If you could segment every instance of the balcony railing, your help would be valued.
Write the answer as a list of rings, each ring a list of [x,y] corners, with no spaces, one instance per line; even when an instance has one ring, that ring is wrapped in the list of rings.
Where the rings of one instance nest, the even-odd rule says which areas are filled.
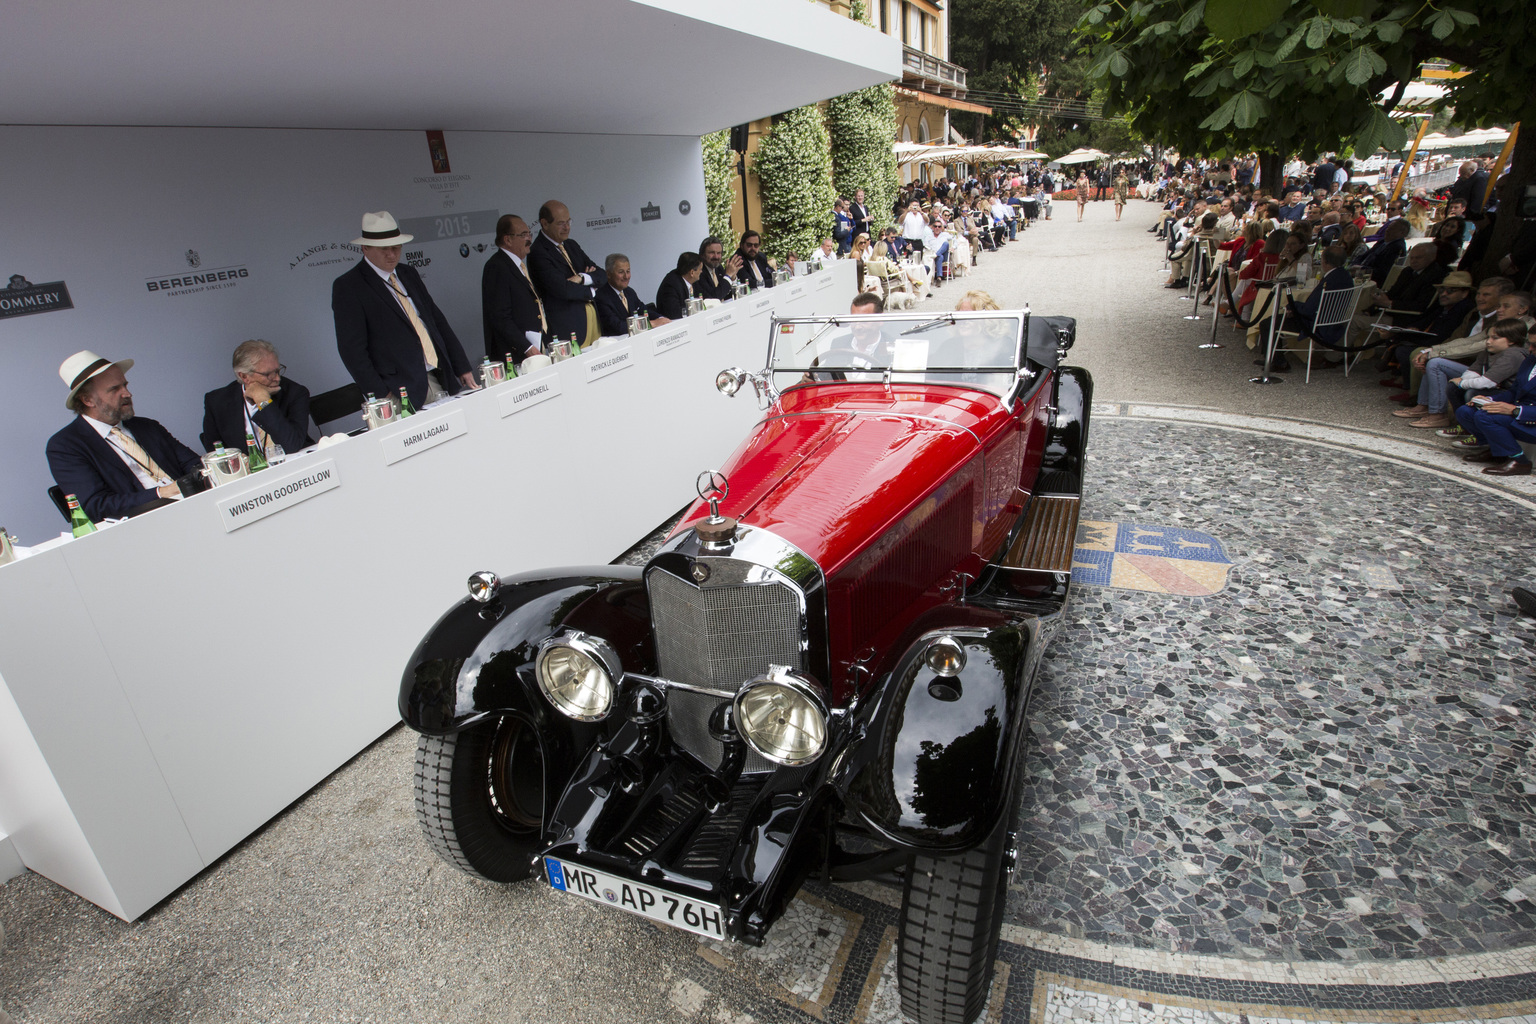
[[[965,68],[937,58],[910,46],[904,45],[903,66],[903,78],[906,83],[928,91],[934,91],[949,95],[964,95],[967,89],[967,73]]]

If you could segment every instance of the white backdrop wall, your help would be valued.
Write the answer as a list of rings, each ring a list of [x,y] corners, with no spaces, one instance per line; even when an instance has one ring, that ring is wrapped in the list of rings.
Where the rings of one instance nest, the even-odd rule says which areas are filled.
[[[137,360],[129,376],[137,413],[159,420],[178,438],[199,451],[203,393],[231,381],[230,353],[241,340],[262,336],[277,345],[290,376],[317,394],[350,380],[337,355],[329,303],[331,281],[361,258],[349,241],[359,235],[362,212],[388,209],[417,239],[405,247],[474,363],[484,355],[478,283],[499,213],[513,211],[533,223],[541,201],[560,198],[572,209],[573,236],[596,262],[615,250],[632,257],[636,291],[649,300],[679,252],[694,249],[708,232],[698,138],[449,131],[445,136],[449,173],[435,173],[425,132],[186,128],[0,127],[0,181],[5,182],[4,263],[0,265],[0,300],[15,275],[36,286],[63,281],[74,308],[0,318],[0,350],[7,386],[0,410],[0,522],[28,544],[54,536],[64,525],[44,494],[52,482],[43,450],[48,437],[69,421],[57,365],[72,352],[88,347],[107,357]],[[224,281],[186,282],[223,273]]]

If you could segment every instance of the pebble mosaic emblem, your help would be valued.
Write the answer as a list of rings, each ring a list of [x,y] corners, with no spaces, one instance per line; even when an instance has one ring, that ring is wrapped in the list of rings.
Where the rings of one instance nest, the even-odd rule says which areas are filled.
[[[1184,596],[1210,596],[1224,589],[1232,562],[1226,555],[1220,541],[1210,534],[1190,529],[1146,524],[1083,520],[1079,524],[1073,563],[1073,581],[1078,583]]]

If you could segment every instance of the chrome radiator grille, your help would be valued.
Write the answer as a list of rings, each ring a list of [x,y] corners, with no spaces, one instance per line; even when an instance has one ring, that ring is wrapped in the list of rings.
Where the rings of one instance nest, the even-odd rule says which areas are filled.
[[[803,670],[801,605],[799,592],[782,583],[746,583],[745,576],[754,566],[722,560],[712,561],[711,586],[700,588],[665,571],[652,569],[647,578],[660,675],[679,682],[733,692],[775,663]],[[723,700],[707,695],[675,689],[668,697],[669,730],[675,742],[714,769],[722,758],[721,744],[708,736],[708,717]],[[749,750],[745,771],[770,771],[774,766]]]

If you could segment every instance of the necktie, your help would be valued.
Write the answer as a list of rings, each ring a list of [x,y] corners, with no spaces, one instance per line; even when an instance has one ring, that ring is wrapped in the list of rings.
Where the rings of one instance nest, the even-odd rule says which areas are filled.
[[[127,454],[153,477],[158,481],[170,480],[167,475],[135,440],[118,426],[113,426],[109,432],[116,442],[119,448]]]
[[[435,348],[426,327],[415,310],[407,295],[400,286],[396,275],[392,272],[389,277],[388,282],[404,312],[417,334],[422,347],[426,366],[429,370],[437,368],[437,357]]]
[[[514,261],[520,271],[527,281],[531,290],[534,294],[542,331],[547,334],[549,330],[542,301],[524,264],[519,261]]]
[[[620,291],[621,302],[626,313],[629,311],[629,307],[626,294],[622,291]]]
[[[264,455],[270,454],[271,442],[270,436],[254,419],[248,406],[247,409],[247,420],[257,443]]]
[[[563,243],[557,243],[556,247],[567,264],[573,275],[577,273],[566,251]]]

